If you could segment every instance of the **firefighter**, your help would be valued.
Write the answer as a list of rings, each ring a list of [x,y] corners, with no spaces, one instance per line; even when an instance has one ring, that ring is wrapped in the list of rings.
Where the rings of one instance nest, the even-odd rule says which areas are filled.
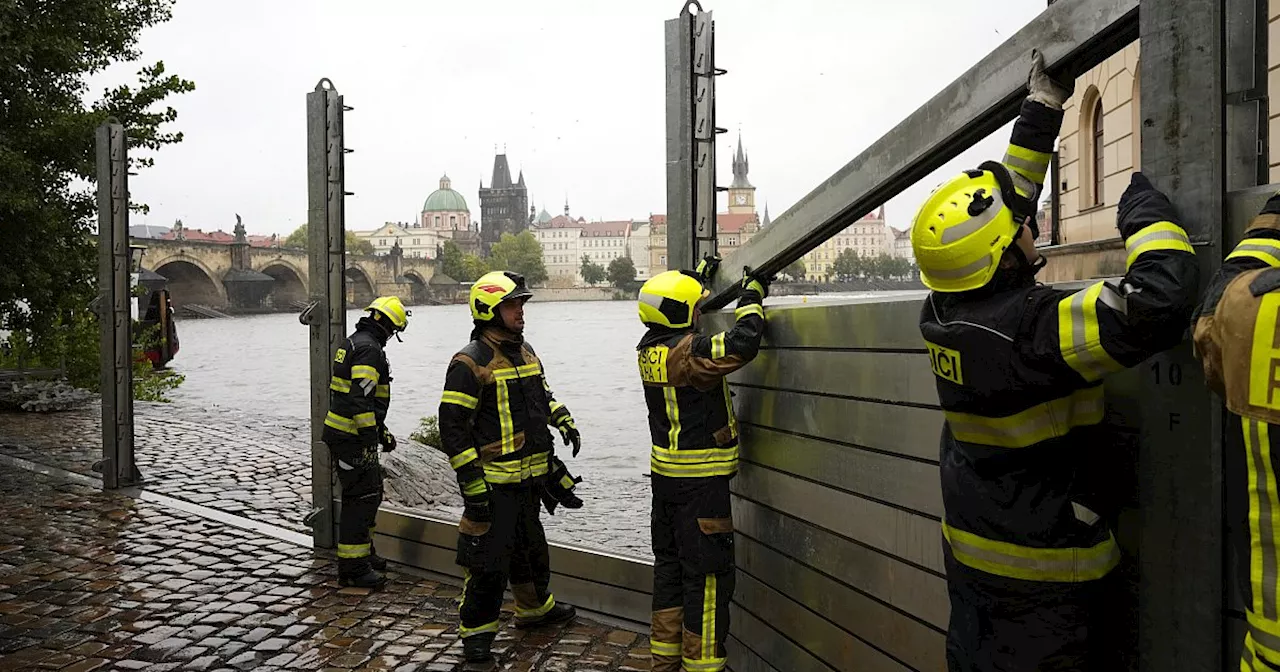
[[[637,346],[639,367],[648,413],[651,436],[652,542],[655,554],[650,643],[653,670],[662,672],[723,670],[726,662],[724,643],[729,631],[728,605],[735,585],[733,535],[728,481],[737,473],[738,429],[726,376],[750,362],[758,351],[765,323],[762,301],[767,293],[768,279],[744,276],[735,325],[728,331],[709,336],[695,332],[700,315],[699,303],[709,294],[702,285],[714,272],[719,260],[707,259],[696,272],[668,271],[654,276],[641,287],[638,304],[640,320],[649,329]]]
[[[1104,581],[1121,557],[1110,525],[1116,506],[1100,483],[1109,474],[1108,434],[1099,426],[1104,416],[1102,378],[1179,343],[1188,324],[1199,278],[1194,252],[1170,202],[1138,172],[1120,199],[1116,225],[1127,249],[1126,273],[1118,287],[1101,281],[1073,293],[1036,284],[1034,276],[1045,263],[1035,247],[1037,200],[1060,126],[1068,92],[1045,75],[1043,57],[1034,51],[1028,90],[1003,163],[987,162],[940,185],[917,212],[910,237],[923,282],[932,291],[924,303],[920,321],[945,418],[940,444],[944,554],[951,608],[947,646],[948,670],[970,672],[1095,669],[1100,653],[1089,641],[1102,633],[1096,623],[1105,595]]]
[[[1280,420],[1280,403],[1275,392],[1280,380],[1276,372],[1280,355],[1280,319],[1280,193],[1272,196],[1213,278],[1196,313],[1194,341],[1209,386],[1223,398],[1231,414],[1227,426],[1242,433],[1243,449],[1229,450],[1226,460],[1227,525],[1250,531],[1247,537],[1239,535],[1235,556],[1248,625],[1239,669],[1246,672],[1280,671],[1280,583],[1277,579],[1277,540],[1280,536],[1280,519],[1276,511],[1277,475],[1280,433],[1271,433]]]
[[[523,306],[532,296],[522,275],[501,270],[481,276],[470,289],[470,309],[475,324],[470,343],[454,356],[448,367],[439,412],[439,424],[445,452],[455,470],[464,501],[464,512],[460,521],[456,562],[463,568],[465,581],[459,610],[465,659],[475,669],[491,669],[495,662],[490,650],[499,626],[499,614],[508,580],[515,600],[515,624],[518,629],[567,622],[576,615],[574,607],[557,602],[551,592],[548,548],[539,514],[544,498],[573,509],[583,505],[574,492],[577,481],[553,454],[554,443],[548,428],[556,426],[576,457],[581,447],[580,436],[567,407],[555,400],[536,353],[523,338],[524,323]]]
[[[322,438],[329,448],[342,490],[338,546],[338,580],[341,585],[378,589],[384,585],[386,562],[373,550],[372,537],[377,511],[384,495],[378,447],[387,453],[396,447],[396,438],[384,425],[391,398],[390,386],[392,379],[384,348],[389,338],[405,330],[410,314],[397,296],[384,296],[376,299],[366,308],[369,314],[358,321],[355,331],[340,345],[335,354],[330,389],[330,405]]]

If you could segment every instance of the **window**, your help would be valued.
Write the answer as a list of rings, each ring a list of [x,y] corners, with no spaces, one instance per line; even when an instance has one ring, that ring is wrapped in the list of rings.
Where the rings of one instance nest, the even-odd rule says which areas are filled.
[[[457,217],[452,215],[450,217],[450,227],[454,229],[458,228],[457,227]]]
[[[1093,112],[1093,136],[1092,140],[1093,146],[1093,203],[1100,206],[1105,202],[1103,190],[1105,172],[1103,163],[1104,153],[1104,115],[1100,98],[1095,104]]]

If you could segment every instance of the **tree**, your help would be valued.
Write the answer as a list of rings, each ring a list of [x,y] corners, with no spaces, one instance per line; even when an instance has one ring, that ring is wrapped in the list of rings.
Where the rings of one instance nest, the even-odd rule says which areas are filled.
[[[605,280],[606,276],[606,272],[603,267],[591,261],[590,257],[585,254],[582,259],[581,274],[584,281],[589,285],[593,286]]]
[[[348,230],[344,232],[345,245],[347,254],[368,255],[374,255],[376,251],[371,242],[367,239],[357,237],[354,232]],[[285,240],[282,246],[302,249],[306,249],[309,245],[309,225],[305,223],[295,229]]]
[[[807,273],[807,269],[803,260],[797,260],[785,268],[782,273],[787,276],[793,281],[799,281],[804,279]]]
[[[465,263],[465,256],[454,241],[448,240],[443,245],[441,257],[438,261],[440,272],[455,280],[462,282],[472,282],[479,276],[471,277]]]
[[[862,259],[851,248],[846,248],[840,252],[832,266],[832,271],[838,281],[848,281],[858,277],[863,271],[863,266]]]
[[[131,172],[152,166],[154,159],[146,154],[182,140],[182,134],[161,129],[178,115],[172,107],[153,109],[171,95],[194,90],[194,83],[166,73],[162,62],[139,68],[136,84],[106,89],[95,103],[87,90],[87,78],[117,63],[138,60],[137,40],[143,29],[169,20],[173,0],[73,0],[51,3],[34,0],[11,0],[0,5],[0,113],[0,240],[4,240],[4,263],[0,265],[0,327],[27,332],[36,358],[59,358],[59,353],[45,351],[45,346],[57,348],[55,334],[95,333],[75,325],[93,318],[87,307],[96,292],[96,243],[91,236],[94,228],[96,167],[95,128],[111,116],[123,124],[131,141]]]
[[[466,254],[463,259],[463,274],[466,279],[464,282],[471,282],[485,274],[490,270],[486,260],[474,254]]]
[[[523,275],[529,284],[541,284],[549,278],[543,259],[543,254],[541,245],[530,231],[526,230],[516,235],[504,232],[499,241],[492,245],[487,265],[493,270],[509,270]]]
[[[610,262],[607,271],[609,282],[615,287],[619,289],[624,289],[630,284],[634,282],[636,277],[636,269],[633,262],[629,256],[622,256],[614,259]]]

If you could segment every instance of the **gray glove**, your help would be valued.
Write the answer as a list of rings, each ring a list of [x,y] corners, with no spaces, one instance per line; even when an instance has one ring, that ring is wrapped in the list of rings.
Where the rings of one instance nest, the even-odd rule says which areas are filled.
[[[1028,78],[1028,99],[1038,102],[1056,110],[1062,110],[1065,103],[1071,94],[1071,90],[1053,79],[1045,71],[1045,61],[1042,53],[1037,50],[1033,50],[1032,58],[1033,62]]]

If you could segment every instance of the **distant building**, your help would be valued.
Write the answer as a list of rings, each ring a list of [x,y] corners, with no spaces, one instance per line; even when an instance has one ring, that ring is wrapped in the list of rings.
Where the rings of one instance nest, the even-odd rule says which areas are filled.
[[[490,188],[485,188],[482,180],[478,191],[481,205],[481,240],[486,251],[494,243],[498,241],[503,233],[517,234],[527,229],[530,222],[526,214],[529,207],[527,190],[521,170],[517,182],[512,182],[506,154],[496,154]]]
[[[179,219],[169,231],[155,238],[162,240],[187,241],[224,244],[228,245],[235,242],[235,235],[219,230],[207,233],[198,228],[188,228]],[[271,247],[278,247],[282,242],[276,234],[266,235],[248,234],[246,240],[250,246],[262,248]]]
[[[166,234],[170,232],[172,228],[158,225],[140,224],[142,225],[129,225],[129,236],[133,238],[148,239],[160,239]]]
[[[813,281],[826,281],[833,273],[833,266],[840,253],[847,249],[852,250],[861,257],[875,257],[885,254],[891,254],[897,245],[895,234],[885,223],[883,206],[877,211],[870,213],[802,257],[806,270],[806,279]]]
[[[565,214],[553,218],[544,210],[535,217],[535,227],[531,230],[542,247],[544,264],[548,274],[548,285],[556,287],[569,287],[581,285],[582,233],[585,222],[580,219],[575,220],[569,214],[568,203],[565,204]]]
[[[733,215],[746,214],[755,215],[755,187],[751,185],[748,179],[749,162],[742,145],[741,134],[739,134],[738,145],[732,163],[733,180],[728,190],[728,212]]]
[[[892,255],[896,257],[906,259],[914,263],[914,253],[911,244],[910,230],[900,230],[890,227],[889,229],[893,237],[893,246]]]
[[[650,233],[651,225],[649,220],[638,220],[632,222],[627,244],[627,254],[632,260],[636,269],[636,280],[643,281],[650,278],[651,249],[652,239]]]
[[[418,224],[420,228],[429,229],[433,231],[472,231],[469,209],[462,194],[452,189],[449,177],[446,173],[439,181],[439,188],[428,196],[423,205]]]
[[[592,262],[607,268],[608,264],[615,259],[627,255],[627,242],[631,227],[631,220],[611,221],[590,222],[582,225],[581,241],[583,254],[590,258]]]
[[[376,255],[388,255],[398,244],[406,258],[414,258],[434,259],[445,241],[451,239],[451,231],[439,231],[406,223],[388,222],[378,229],[371,231],[358,231],[352,232],[359,238],[369,240],[373,247]]]
[[[718,213],[717,218],[717,254],[723,258],[734,252],[754,236],[761,228],[759,220],[755,212],[743,213]]]

